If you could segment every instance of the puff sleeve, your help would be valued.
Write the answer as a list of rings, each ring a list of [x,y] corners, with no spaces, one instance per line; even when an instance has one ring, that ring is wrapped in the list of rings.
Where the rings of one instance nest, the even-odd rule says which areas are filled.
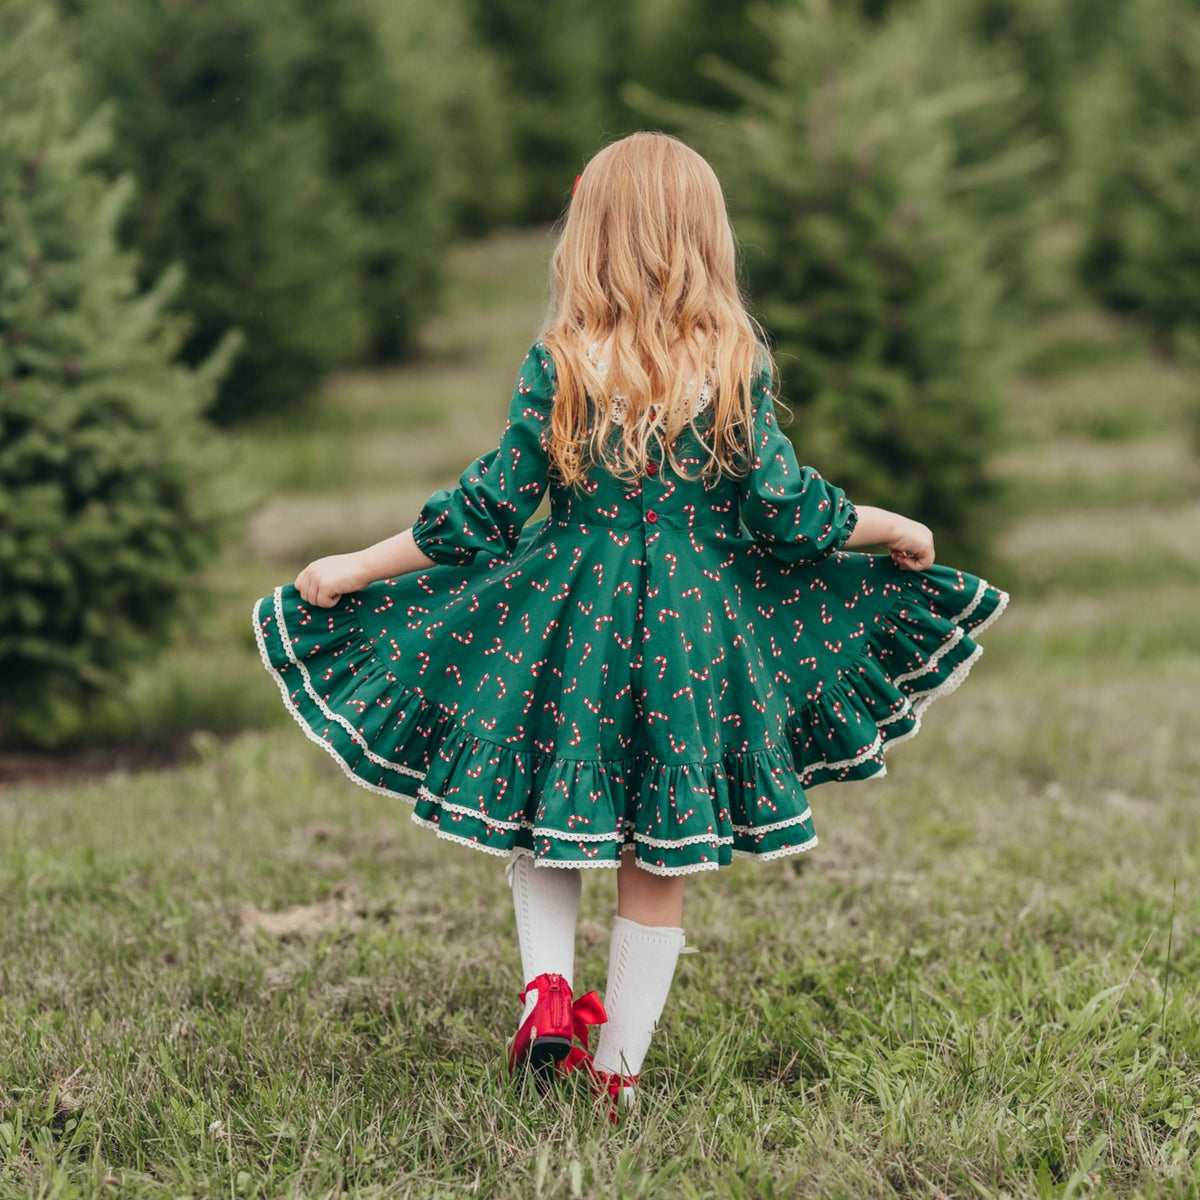
[[[790,441],[778,426],[769,385],[769,373],[763,372],[755,383],[754,455],[749,472],[739,482],[739,503],[742,520],[756,541],[776,557],[788,563],[819,561],[844,545],[857,523],[857,512],[842,490],[824,480],[814,468],[800,466]]]
[[[486,558],[501,557],[512,553],[525,523],[535,511],[548,483],[548,459],[545,443],[556,386],[554,365],[546,346],[536,342],[522,363],[499,446],[476,460],[464,472],[456,489],[438,491],[427,501],[412,531],[417,547],[428,557],[441,564],[466,564],[481,554]]]

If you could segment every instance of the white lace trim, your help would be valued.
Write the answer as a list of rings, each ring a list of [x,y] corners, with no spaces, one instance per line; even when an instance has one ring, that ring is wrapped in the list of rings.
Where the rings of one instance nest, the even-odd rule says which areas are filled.
[[[675,849],[698,844],[707,844],[714,847],[732,845],[734,840],[732,836],[723,836],[715,832],[688,836],[677,840],[661,839],[635,832],[633,839],[635,843],[645,845],[658,849]]]
[[[416,797],[369,782],[356,774],[333,744],[321,737],[314,731],[293,701],[287,683],[271,662],[265,645],[265,641],[258,619],[258,604],[256,603],[253,612],[253,624],[261,660],[264,666],[279,688],[285,707],[309,740],[327,752],[334,760],[348,779],[364,789],[374,793],[404,800],[411,804],[416,803]]]
[[[410,815],[413,822],[418,825],[433,830],[439,839],[455,842],[494,856],[508,857],[512,849],[508,847],[493,847],[472,839],[445,831],[438,823],[420,817],[415,811]]]
[[[819,845],[819,840],[815,835],[806,842],[762,854],[745,851],[734,850],[732,855],[736,858],[753,860],[759,862],[765,862],[807,851]]]
[[[624,425],[628,414],[628,400],[624,394],[615,394],[609,400],[611,421],[618,425]],[[713,397],[713,390],[710,382],[706,381],[701,388],[696,398],[691,404],[690,413],[694,420],[711,404]],[[608,375],[609,365],[606,360],[597,358],[599,343],[593,343],[588,347],[587,356],[596,368],[597,372],[602,378]],[[688,380],[684,393],[685,398],[691,395],[695,389],[695,377]]]
[[[644,870],[651,874],[668,877],[694,874],[706,871],[720,870],[720,862],[709,862],[673,867],[650,863],[635,856],[634,862],[639,869]]]
[[[369,760],[385,768],[422,780],[425,774],[403,764],[394,763],[376,754],[371,750],[362,734],[344,717],[332,711],[313,686],[307,667],[297,658],[291,643],[282,607],[282,587],[277,587],[274,592],[274,605],[279,639],[290,662],[299,670],[306,692],[327,719],[341,726]]]
[[[936,700],[956,690],[966,678],[974,664],[983,652],[983,647],[977,646],[970,656],[956,667],[948,677],[936,688],[921,694],[912,702],[910,711],[914,719],[914,726],[901,735],[884,740],[878,734],[871,747],[854,758],[835,763],[821,762],[807,766],[801,775],[802,781],[807,781],[816,771],[824,769],[841,770],[859,765],[881,754],[885,754],[893,747],[913,737],[920,731],[925,710]],[[888,773],[882,759],[866,778],[881,778]]]
[[[956,624],[960,624],[966,621],[979,605],[982,601],[987,591],[987,585],[985,580],[979,579],[976,591],[971,601],[965,609],[951,620]]]
[[[941,659],[961,641],[966,634],[964,629],[959,626],[949,638],[939,646],[922,667],[893,678],[892,682],[897,688],[901,684],[933,672]]]
[[[533,829],[532,824],[524,821],[511,821],[492,817],[478,809],[473,809],[443,799],[422,786],[417,792],[421,799],[435,803],[446,812],[480,820],[492,828],[507,831],[516,831],[520,829]]]
[[[981,635],[1005,612],[1010,600],[1010,596],[1007,592],[999,591],[997,607],[987,618],[971,630],[971,635],[973,639]]]
[[[739,835],[746,836],[759,835],[777,831],[805,821],[812,817],[811,808],[807,808],[804,812],[796,816],[768,824],[755,826],[743,826],[733,825],[734,832]]]

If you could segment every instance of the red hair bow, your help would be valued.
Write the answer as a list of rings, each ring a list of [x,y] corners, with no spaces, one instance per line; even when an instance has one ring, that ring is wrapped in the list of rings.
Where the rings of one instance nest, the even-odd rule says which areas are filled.
[[[576,194],[581,178],[581,173],[576,175],[572,191],[572,198]]]

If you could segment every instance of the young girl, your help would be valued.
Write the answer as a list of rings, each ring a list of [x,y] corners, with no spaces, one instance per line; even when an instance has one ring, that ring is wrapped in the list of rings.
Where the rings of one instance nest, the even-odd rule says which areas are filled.
[[[855,506],[811,468],[801,467],[774,417],[771,358],[737,291],[734,241],[717,178],[702,158],[673,137],[640,132],[602,149],[580,175],[553,262],[554,310],[522,365],[500,446],[469,466],[455,490],[435,493],[412,528],[360,552],[319,559],[255,608],[260,649],[297,721],[362,786],[414,802],[413,819],[446,840],[509,858],[526,1001],[509,1062],[544,1073],[585,1062],[600,1092],[628,1104],[685,941],[681,924],[684,877],[746,858],[768,861],[816,846],[806,786],[883,774],[885,749],[916,732],[925,706],[960,683],[980,652],[971,638],[1000,613],[1008,597],[975,577],[934,564],[933,536],[924,525],[883,509]],[[615,868],[619,895],[604,999],[573,996],[575,931],[583,868]],[[549,487],[549,518],[522,532]],[[593,1057],[587,1053],[588,1024],[601,1026]],[[875,545],[889,554],[845,553]]]

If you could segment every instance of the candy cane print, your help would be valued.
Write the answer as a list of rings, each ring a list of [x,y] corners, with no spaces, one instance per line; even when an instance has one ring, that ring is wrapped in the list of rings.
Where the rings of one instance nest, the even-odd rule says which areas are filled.
[[[518,664],[522,661],[524,652],[520,649],[518,649],[515,654],[508,650],[503,651],[504,657],[514,664]]]
[[[576,722],[573,719],[570,723],[572,731],[572,735],[568,740],[568,745],[572,747],[576,747],[580,745],[583,739],[582,734]]]
[[[403,652],[394,638],[388,638],[389,643],[392,648],[392,652],[388,656],[390,661],[396,661],[401,658]],[[418,655],[419,660],[422,655]],[[428,655],[423,656],[428,659]]]
[[[496,679],[497,690],[496,694],[498,699],[505,699],[507,692],[507,687],[505,681],[501,676],[497,676]]]
[[[660,682],[665,675],[668,665],[668,660],[666,656],[661,654],[656,656],[653,661],[658,670],[657,678]]]
[[[710,660],[710,664],[714,666],[718,665],[725,661],[726,655],[726,650],[724,644],[721,644],[718,648],[717,656]]]
[[[694,597],[698,599],[702,596],[702,590],[698,587],[693,587],[686,590],[681,594],[681,598],[685,599]]]
[[[611,615],[601,615],[595,619],[594,624],[595,631],[598,633],[602,633],[606,624],[614,619]]]
[[[536,678],[540,676],[541,669],[546,665],[549,660],[547,659],[542,659],[530,664],[529,669],[530,673]]]
[[[841,638],[835,643],[831,643],[827,640],[823,640],[826,648],[832,653],[836,654],[841,652],[843,644]]]
[[[756,608],[760,615],[766,619],[769,620],[773,618],[775,611],[775,606],[773,604],[765,608],[759,605]]]
[[[688,673],[694,679],[700,682],[706,682],[710,677],[710,670],[707,666],[698,671],[693,668],[689,668]]]
[[[630,534],[620,534],[609,528],[607,531],[611,539],[618,547],[623,548],[627,547],[630,541]]]
[[[542,641],[548,640],[552,635],[556,633],[560,625],[559,619],[555,618],[548,622],[545,630],[542,635]]]
[[[792,641],[793,645],[797,643],[803,635],[804,631],[804,622],[798,619],[793,621],[793,627],[795,631]]]
[[[466,634],[462,634],[456,631],[451,631],[451,636],[461,644],[468,645],[472,644],[474,640],[474,633],[469,630]]]
[[[677,565],[677,558],[675,554],[671,553],[665,553],[662,557],[668,568],[668,578],[673,578],[675,574]]]
[[[488,656],[493,655],[499,652],[503,649],[503,641],[498,637],[493,637],[493,643],[491,647],[482,652],[484,656]]]
[[[500,619],[498,623],[498,627],[502,627],[507,622],[510,612],[510,606],[505,602],[497,602],[496,608],[500,613]]]
[[[613,629],[613,637],[622,650],[628,651],[633,646],[633,634],[628,637],[623,637]]]
[[[711,610],[706,610],[706,618],[702,626],[703,632],[707,635],[711,634],[714,628],[712,611]]]
[[[673,752],[679,754],[686,752],[688,743],[685,741],[677,741],[672,733],[668,731],[668,740]]]
[[[722,578],[720,571],[713,572],[706,568],[702,568],[702,572],[706,577],[715,582],[720,583]]]
[[[589,698],[585,696],[581,698],[583,703],[594,715],[598,715],[602,711],[600,705]]]
[[[525,727],[522,725],[518,725],[514,733],[504,739],[504,744],[512,744],[521,741],[525,735]],[[505,778],[501,777],[499,783],[502,787],[506,789],[507,785]]]
[[[431,657],[428,653],[421,651],[416,656],[417,661],[420,665],[417,673],[418,677],[423,676],[431,661]]]
[[[814,576],[810,581],[809,586],[810,590],[819,590],[828,591],[829,589],[827,584],[818,576]]]
[[[579,661],[581,667],[586,662],[593,652],[593,644],[589,641],[584,643],[584,649]]]
[[[677,620],[681,619],[682,614],[676,610],[668,608],[659,609],[658,619],[660,623],[665,623],[669,616]]]
[[[390,611],[394,604],[394,598],[388,593],[383,599],[383,603],[372,610],[374,614]]]
[[[829,614],[825,601],[822,601],[820,608],[821,618],[822,624],[827,625],[831,624],[835,620],[833,616]]]
[[[760,714],[766,714],[767,710],[766,706],[756,698],[751,698],[750,703]]]
[[[655,710],[648,710],[645,715],[649,724],[654,724],[655,720],[660,720],[665,723],[669,722],[669,715]]]
[[[532,690],[526,689],[521,694],[525,702],[522,711],[522,716],[527,715],[535,699],[535,694]]]
[[[550,598],[556,602],[560,602],[566,599],[570,593],[570,584],[564,581],[559,591]]]
[[[677,699],[686,695],[689,700],[694,704],[695,700],[694,691],[690,685],[687,685],[672,693],[672,698]]]

